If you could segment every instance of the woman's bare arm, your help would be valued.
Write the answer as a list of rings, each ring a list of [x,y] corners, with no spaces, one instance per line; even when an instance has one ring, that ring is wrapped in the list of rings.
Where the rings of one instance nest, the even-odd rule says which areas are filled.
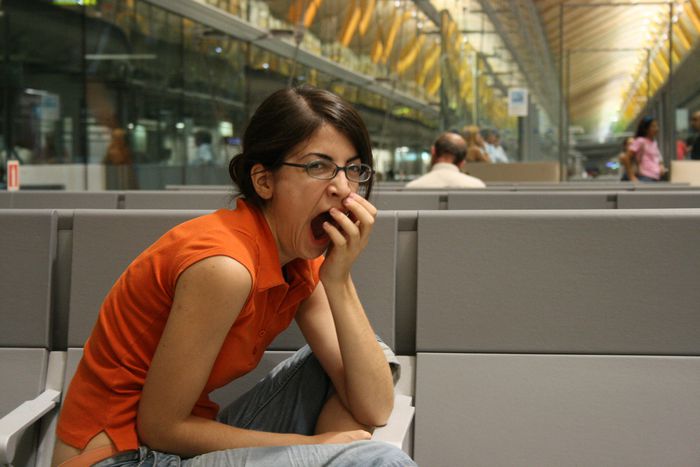
[[[390,369],[383,352],[376,340],[375,334],[364,312],[350,275],[351,268],[358,256],[367,245],[377,212],[376,208],[363,197],[353,194],[342,201],[353,216],[349,217],[337,210],[330,210],[338,227],[327,224],[324,228],[333,242],[320,271],[321,283],[299,310],[297,320],[307,340],[332,380],[342,402],[358,423],[367,426],[377,426],[385,424],[393,407],[393,387]]]
[[[302,435],[270,433],[235,428],[215,421],[191,415],[192,408],[202,392],[226,336],[249,296],[252,284],[250,274],[241,264],[230,258],[219,256],[203,260],[188,268],[178,280],[171,312],[148,373],[138,411],[138,433],[141,441],[154,449],[186,456],[191,456],[213,451],[241,447],[266,446],[319,443],[327,440]]]
[[[635,153],[631,150],[627,150],[627,152],[623,154],[620,158],[620,160],[624,166],[630,181],[637,181],[637,177],[634,168],[633,162],[635,157]]]

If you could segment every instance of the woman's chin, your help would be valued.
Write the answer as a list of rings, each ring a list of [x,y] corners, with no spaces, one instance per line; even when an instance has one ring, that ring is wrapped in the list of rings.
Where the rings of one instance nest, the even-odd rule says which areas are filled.
[[[310,233],[310,241],[312,246],[312,250],[317,253],[314,257],[317,257],[321,255],[326,251],[330,244],[330,237],[324,232],[323,234],[317,237]]]

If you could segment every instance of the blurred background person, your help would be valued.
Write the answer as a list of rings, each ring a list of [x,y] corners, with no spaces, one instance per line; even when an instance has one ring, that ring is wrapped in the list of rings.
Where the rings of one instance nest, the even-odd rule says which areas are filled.
[[[491,162],[489,156],[486,152],[484,141],[481,135],[479,127],[475,125],[471,125],[464,128],[463,133],[464,138],[467,144],[467,149],[466,162]]]
[[[655,182],[660,181],[666,171],[658,145],[655,138],[659,131],[659,127],[656,119],[650,116],[645,116],[640,120],[633,140],[628,147],[627,151],[622,160],[630,180],[632,181]],[[636,173],[632,162],[635,161],[637,166]]]
[[[214,161],[214,156],[212,146],[212,136],[210,132],[206,130],[199,130],[194,134],[195,148],[195,156],[193,161],[193,165],[211,165]]]
[[[620,172],[621,176],[620,181],[630,181],[627,169],[626,159],[628,151],[630,145],[634,139],[633,137],[626,137],[622,143],[622,151],[618,156],[618,160],[620,164]],[[636,173],[636,163],[632,160],[633,170]]]
[[[686,141],[687,149],[686,158],[693,160],[700,160],[700,109],[691,114],[690,122],[691,132]]]
[[[461,172],[465,163],[467,148],[466,142],[462,136],[453,132],[446,132],[439,135],[431,147],[431,171],[408,183],[405,188],[481,188],[485,187],[484,181]]]
[[[107,172],[108,186],[120,189],[138,189],[139,184],[137,176],[134,169],[132,152],[127,140],[127,132],[122,128],[117,127],[112,130],[110,143],[106,151],[104,162]]]
[[[504,149],[500,143],[500,135],[498,131],[494,129],[490,129],[492,130],[487,130],[485,137],[485,145],[486,151],[492,163],[508,163],[509,161],[508,157]]]
[[[114,128],[111,133],[111,140],[106,152],[104,160],[104,163],[110,165],[131,165],[133,162],[132,154],[126,139],[126,131],[122,128]]]

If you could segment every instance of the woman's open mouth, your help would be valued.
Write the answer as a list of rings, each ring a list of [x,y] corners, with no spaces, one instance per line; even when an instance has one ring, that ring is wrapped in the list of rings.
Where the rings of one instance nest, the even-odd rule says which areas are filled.
[[[329,222],[337,228],[338,226],[334,219],[332,217],[328,211],[321,213],[312,219],[311,224],[311,229],[313,236],[316,240],[320,240],[325,238],[328,236],[323,227],[324,222]]]

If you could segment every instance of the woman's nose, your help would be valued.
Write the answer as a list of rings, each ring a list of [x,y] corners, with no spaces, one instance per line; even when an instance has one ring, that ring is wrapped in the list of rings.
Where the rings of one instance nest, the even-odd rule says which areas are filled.
[[[352,187],[351,183],[347,178],[347,176],[344,170],[339,170],[335,177],[331,181],[329,185],[329,189],[332,195],[338,196],[342,199],[348,196],[352,191]]]

